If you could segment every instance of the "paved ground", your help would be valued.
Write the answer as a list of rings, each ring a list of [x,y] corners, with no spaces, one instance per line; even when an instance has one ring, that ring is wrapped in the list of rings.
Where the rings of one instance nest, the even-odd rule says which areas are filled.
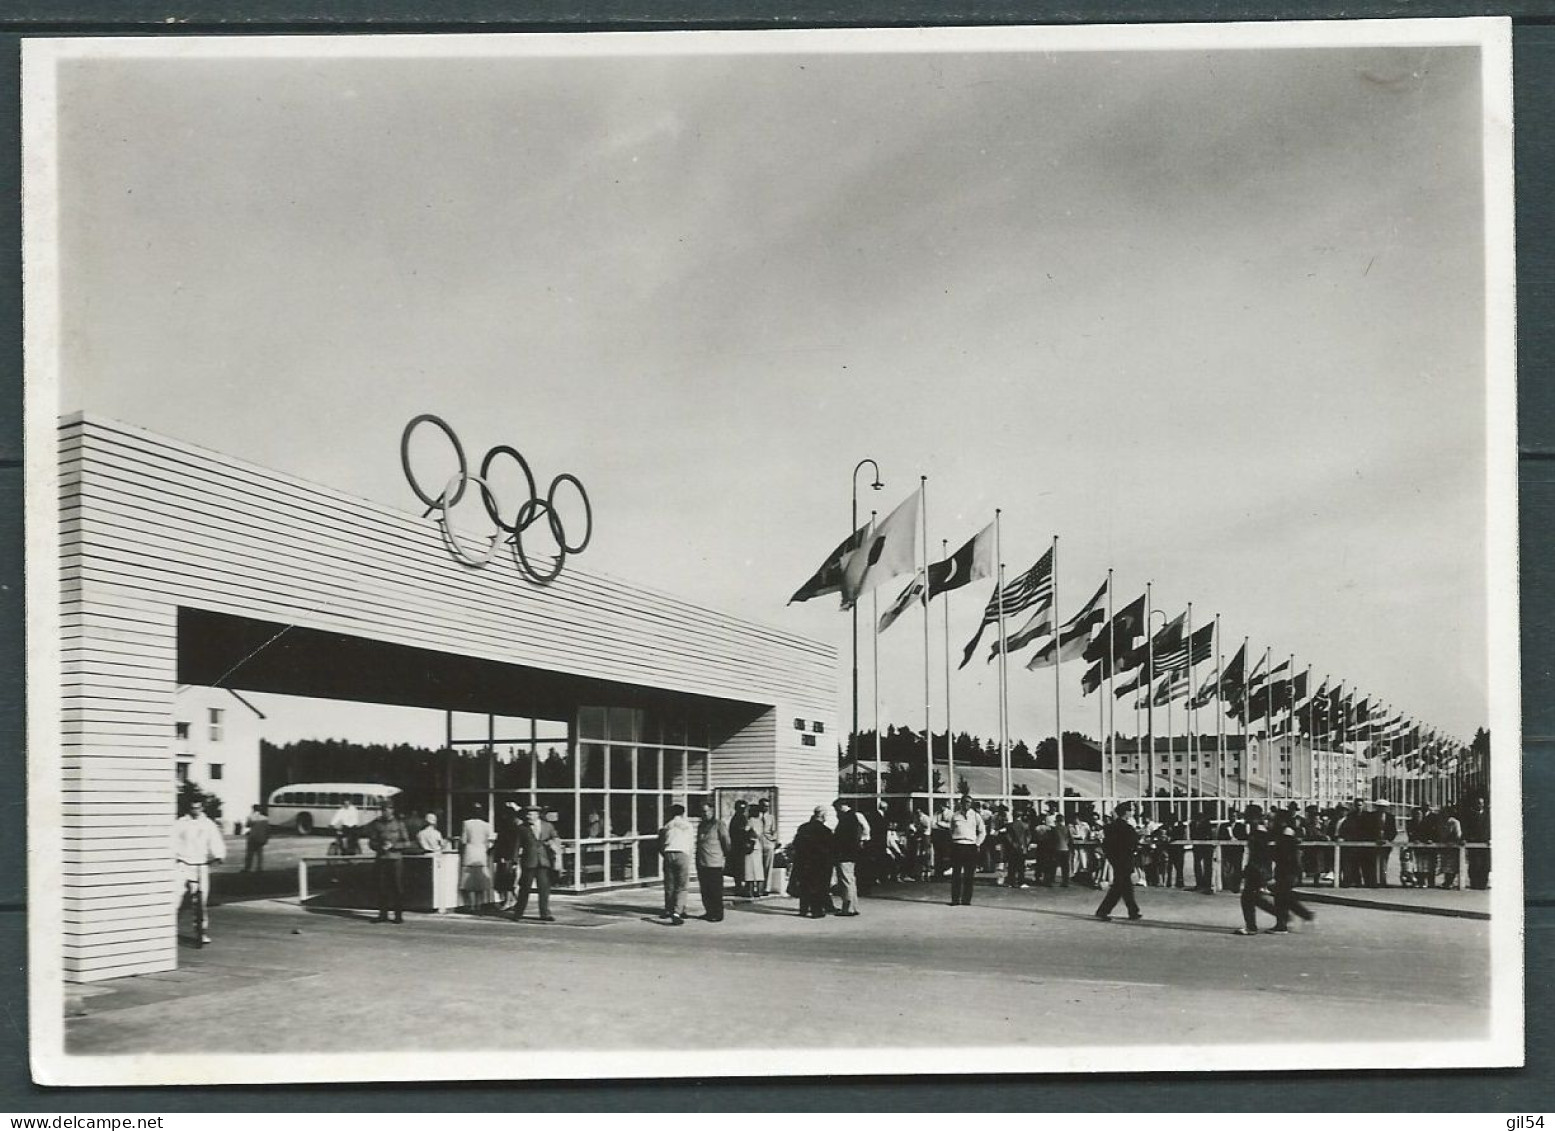
[[[181,969],[72,990],[66,1044],[72,1053],[513,1049],[756,1048],[798,1044],[937,1046],[1216,1043],[1248,1028],[1272,1041],[1391,1040],[1428,1032],[1469,1038],[1484,1034],[1488,996],[1488,922],[1336,906],[1320,908],[1317,929],[1284,936],[1236,937],[1236,898],[1167,891],[1142,892],[1146,921],[1101,923],[1091,917],[1097,894],[1088,890],[1010,891],[984,885],[972,907],[947,907],[945,884],[883,888],[854,919],[801,920],[786,897],[736,906],[721,925],[693,920],[676,929],[654,918],[660,893],[648,890],[556,900],[557,924],[425,915],[394,927],[345,911],[309,911],[283,900],[253,899],[215,908],[213,947],[181,950]],[[383,1026],[385,997],[403,1026]]]

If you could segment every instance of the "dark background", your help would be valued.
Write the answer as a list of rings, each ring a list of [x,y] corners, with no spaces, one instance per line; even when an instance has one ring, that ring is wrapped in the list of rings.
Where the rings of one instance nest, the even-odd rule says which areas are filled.
[[[0,1094],[0,1110],[93,1113],[301,1110],[376,1111],[459,1110],[755,1110],[1392,1111],[1547,1112],[1555,1048],[1550,971],[1555,952],[1555,840],[1541,810],[1555,783],[1555,650],[1549,550],[1555,543],[1555,307],[1555,9],[1547,0],[1494,3],[1210,0],[1030,0],[1026,3],[970,3],[953,0],[881,0],[844,7],[815,0],[783,0],[763,6],[703,0],[487,0],[464,3],[270,0],[145,3],[138,0],[46,0],[0,5],[0,807]],[[1509,1071],[1190,1074],[845,1079],[372,1086],[44,1089],[31,1084],[27,1060],[23,559],[22,528],[19,42],[23,35],[543,31],[1180,22],[1501,15],[1514,17],[1519,402],[1528,1068]],[[1251,1017],[1227,1018],[1228,1032],[1259,1023]]]

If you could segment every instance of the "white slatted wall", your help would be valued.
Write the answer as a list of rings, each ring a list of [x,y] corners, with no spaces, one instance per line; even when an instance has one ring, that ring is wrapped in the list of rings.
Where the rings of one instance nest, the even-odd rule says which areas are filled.
[[[536,587],[503,555],[481,571],[462,566],[449,553],[434,522],[114,422],[76,415],[61,430],[66,945],[66,974],[84,981],[175,966],[168,839],[173,812],[173,705],[177,608],[183,606],[578,675],[745,702],[779,704],[719,750],[717,775],[730,784],[749,770],[769,782],[797,758],[804,781],[829,779],[822,792],[835,790],[834,742],[803,749],[784,731],[785,711],[832,722],[836,652],[829,646],[696,607],[677,598],[568,567],[551,587]]]

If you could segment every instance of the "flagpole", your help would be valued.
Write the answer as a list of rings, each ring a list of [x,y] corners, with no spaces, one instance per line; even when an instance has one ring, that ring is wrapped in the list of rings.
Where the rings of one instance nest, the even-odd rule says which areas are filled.
[[[1058,537],[1055,533],[1052,540],[1052,618],[1054,626],[1055,718],[1057,781],[1059,800],[1059,819],[1062,823],[1066,819],[1065,760],[1062,742],[1061,709],[1062,631],[1059,620],[1058,561]]]
[[[1221,684],[1222,672],[1221,661],[1221,616],[1218,612],[1214,617],[1214,815],[1221,816],[1221,802],[1225,797],[1225,694]]]
[[[881,813],[882,781],[882,771],[881,746],[879,730],[879,678],[878,645],[879,640],[878,587],[872,590],[872,624],[875,628],[872,644],[873,702],[874,728],[876,810]],[[876,512],[871,510],[871,525],[875,522]]]
[[[1194,697],[1196,690],[1194,683],[1193,634],[1192,601],[1187,604],[1186,622],[1187,626],[1187,652],[1188,674],[1187,697],[1185,701],[1184,715],[1186,734],[1186,756],[1187,760],[1186,783],[1187,796],[1186,811],[1191,816],[1193,803],[1195,772],[1194,716]]]
[[[1248,687],[1249,670],[1247,649],[1251,638],[1244,635],[1243,654],[1242,687],[1240,728],[1242,732],[1243,748],[1240,764],[1240,786],[1238,791],[1241,801],[1245,804],[1248,798],[1250,769],[1249,730],[1250,701]]]
[[[934,798],[930,680],[930,643],[929,606],[927,600],[927,568],[929,563],[926,488],[927,476],[920,475],[921,530],[920,535],[924,575],[923,632],[924,654],[925,726],[926,777],[930,816],[934,811]]]
[[[998,563],[998,586],[996,598],[996,611],[999,635],[999,667],[998,696],[1000,769],[1001,793],[1007,796],[1010,792],[1009,771],[1007,756],[1008,719],[1006,636],[1004,619],[1005,613],[1003,597],[1005,582],[1005,568],[1002,556],[1002,530],[1000,518],[1001,511],[996,508],[996,559]]]
[[[953,733],[951,722],[951,682],[949,630],[949,609],[950,591],[946,591],[944,609],[944,651],[947,745],[947,792],[953,797],[955,793],[956,781],[954,758]],[[926,570],[924,596],[925,602],[929,600],[928,574]],[[948,540],[942,540],[942,554],[948,559]]]
[[[852,702],[852,728],[849,738],[849,757],[856,772],[857,766],[857,737],[859,721],[859,676],[858,657],[859,637],[857,604],[855,599],[852,605],[852,665],[851,680]],[[880,478],[879,466],[873,459],[865,457],[856,464],[851,476],[852,496],[850,535],[858,529],[858,472],[867,465],[874,468],[874,480],[870,487],[878,492],[884,485]]]
[[[1311,804],[1310,797],[1313,791],[1312,781],[1316,770],[1316,752],[1313,731],[1313,720],[1312,713],[1313,697],[1310,678],[1312,668],[1310,663],[1306,667],[1307,689],[1308,693],[1306,734],[1309,750],[1307,780],[1305,787],[1308,797],[1307,804]],[[1326,692],[1326,676],[1324,688]]]
[[[1110,766],[1111,774],[1111,801],[1115,805],[1117,801],[1118,777],[1115,732],[1115,705],[1112,701],[1113,679],[1112,673],[1115,666],[1113,617],[1114,613],[1113,590],[1113,569],[1109,568],[1107,572],[1107,630],[1108,636],[1105,668],[1106,678],[1106,696],[1102,704],[1102,721],[1104,754],[1110,743],[1111,759],[1104,758],[1104,771]],[[1106,793],[1106,780],[1104,772],[1104,793]],[[1108,724],[1109,716],[1113,722]]]
[[[1152,582],[1147,580],[1145,629],[1147,650],[1146,665],[1146,727],[1148,747],[1148,770],[1146,788],[1141,795],[1151,799],[1149,812],[1153,815],[1154,809],[1155,773],[1156,769],[1153,721],[1154,678],[1155,674],[1153,659],[1153,635]]]

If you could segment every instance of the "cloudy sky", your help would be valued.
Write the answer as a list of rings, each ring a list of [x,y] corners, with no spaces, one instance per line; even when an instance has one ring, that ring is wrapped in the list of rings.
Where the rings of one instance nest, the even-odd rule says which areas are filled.
[[[1222,616],[1227,656],[1243,637],[1464,736],[1486,721],[1484,205],[1478,51],[1464,48],[977,52],[815,51],[798,35],[787,53],[535,55],[522,45],[510,57],[94,59],[61,65],[62,410],[83,408],[409,510],[413,502],[398,466],[399,431],[418,412],[442,414],[474,451],[515,443],[542,479],[569,470],[587,482],[597,515],[595,542],[574,567],[623,577],[840,646],[839,720],[845,722],[848,623],[832,598],[786,607],[784,602],[849,528],[849,471],[864,456],[879,461],[887,487],[860,500],[887,511],[927,476],[930,545],[955,547],[1003,509],[1003,557],[1013,574],[1060,536],[1060,613],[1067,616],[1115,568],[1119,606],[1153,581],[1157,608]],[[922,726],[922,622],[909,615],[880,639],[883,719]],[[1033,739],[1052,732],[1053,675],[1011,668],[1012,734]],[[979,659],[951,682],[956,726],[995,733],[994,671]],[[1096,732],[1096,702],[1078,697],[1079,664],[1064,667],[1065,726]],[[972,634],[988,582],[951,598],[952,648]],[[934,719],[943,724],[942,622],[934,607]]]

